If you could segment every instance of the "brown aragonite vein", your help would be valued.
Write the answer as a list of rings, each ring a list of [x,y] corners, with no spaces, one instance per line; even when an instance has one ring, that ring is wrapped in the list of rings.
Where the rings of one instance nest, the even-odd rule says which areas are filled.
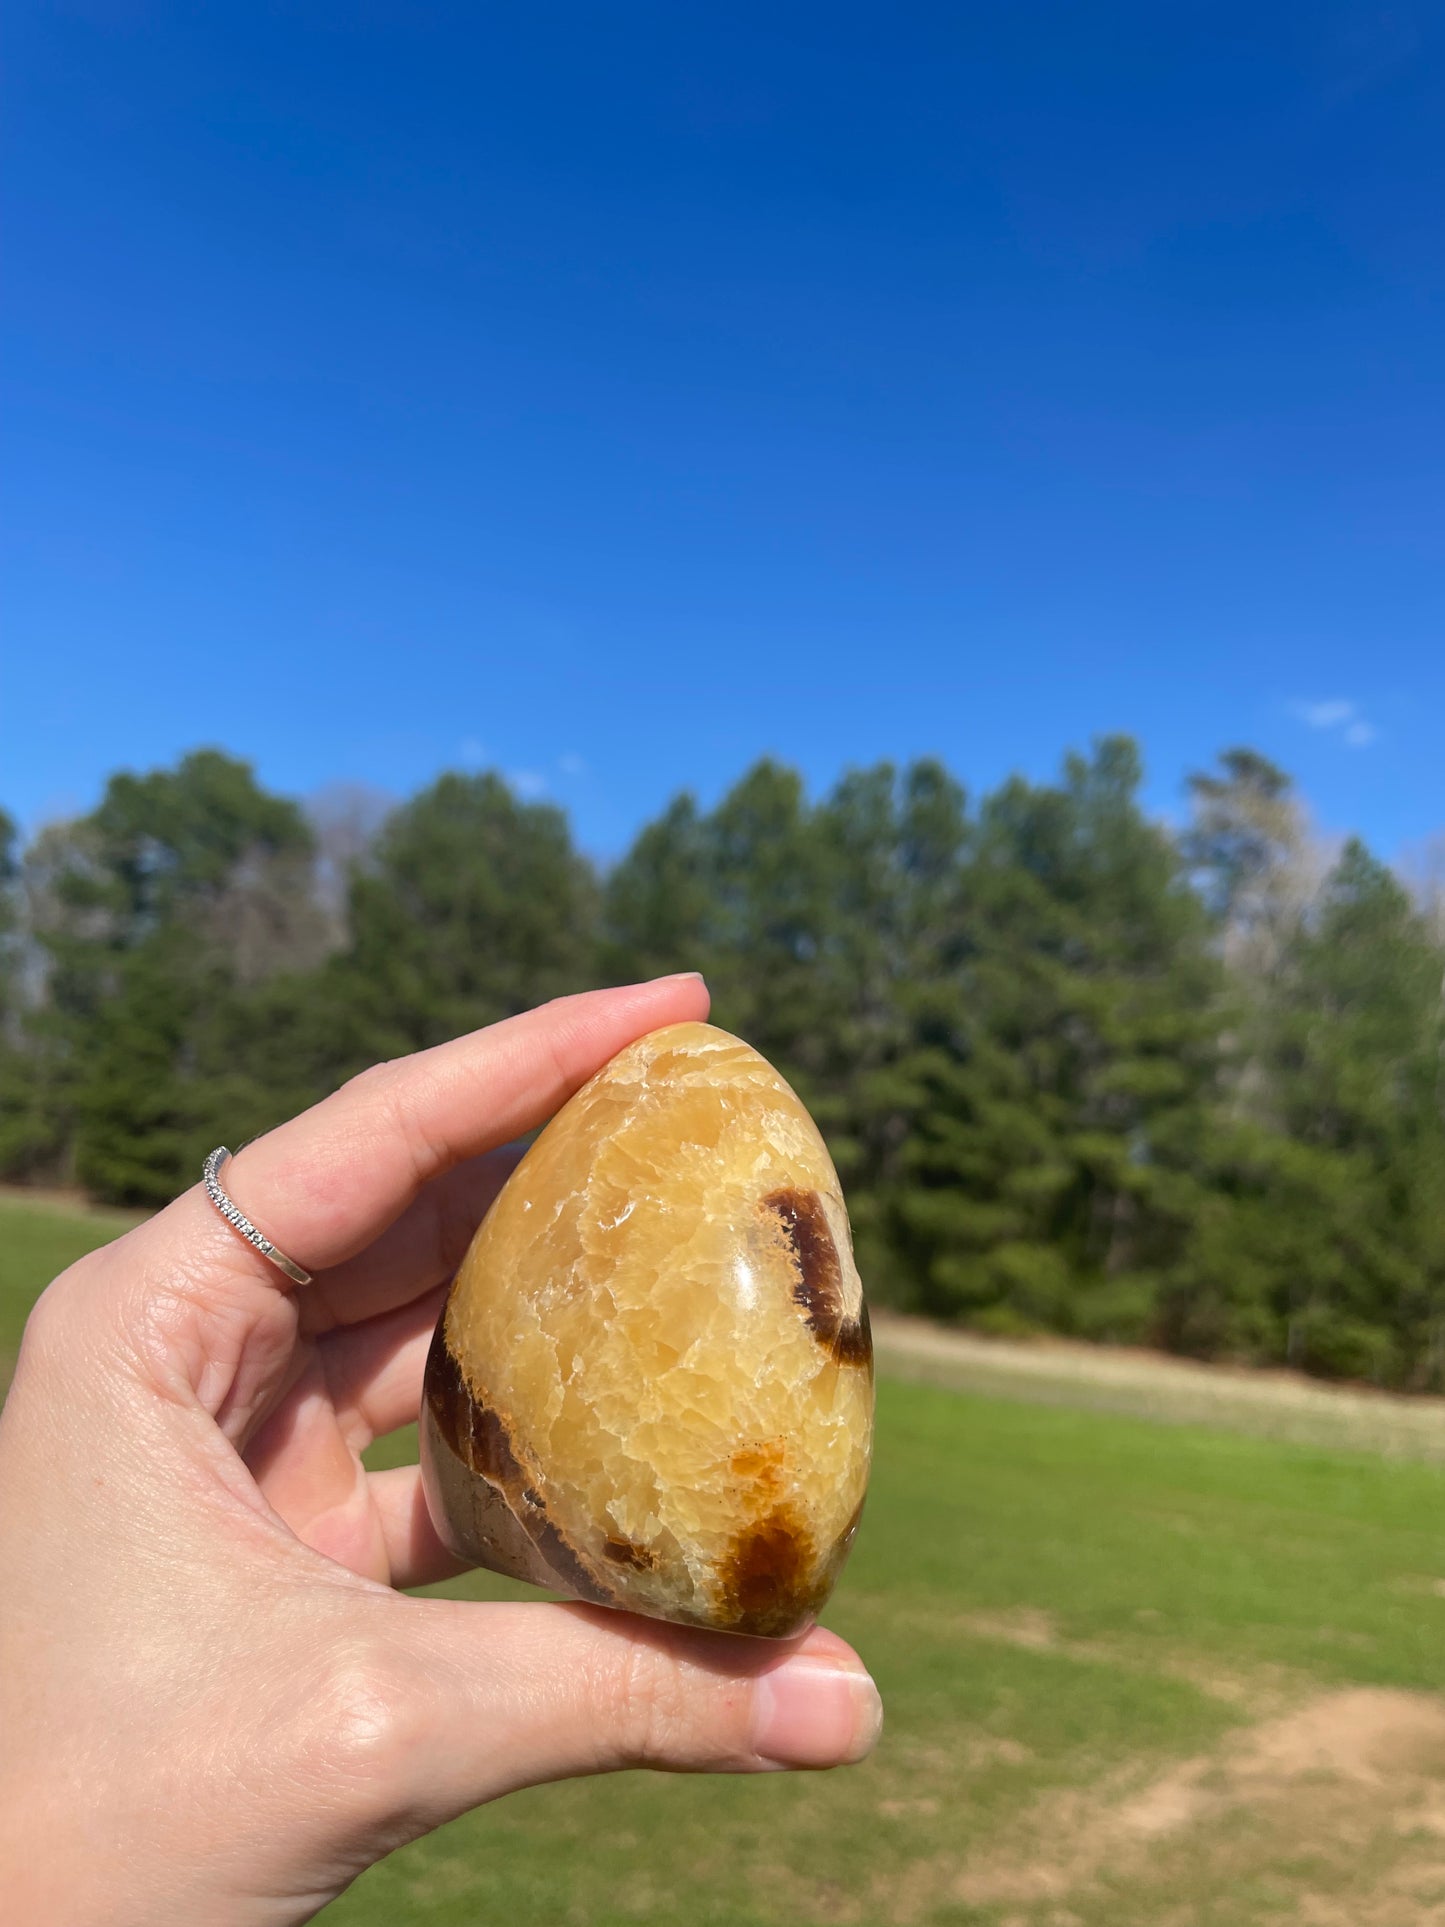
[[[431,1345],[426,1372],[426,1406],[440,1434],[455,1457],[494,1492],[541,1557],[558,1588],[595,1603],[617,1604],[615,1594],[597,1581],[549,1517],[539,1474],[524,1467],[513,1450],[508,1426],[485,1398],[474,1394],[446,1341],[444,1320],[439,1323]],[[461,1546],[456,1549],[475,1559],[477,1548]]]
[[[843,1269],[821,1197],[814,1191],[787,1188],[768,1195],[762,1206],[775,1215],[790,1246],[798,1272],[793,1298],[806,1311],[808,1325],[837,1365],[872,1367],[873,1358],[870,1323],[860,1288],[857,1294],[857,1312],[849,1316],[845,1306]]]

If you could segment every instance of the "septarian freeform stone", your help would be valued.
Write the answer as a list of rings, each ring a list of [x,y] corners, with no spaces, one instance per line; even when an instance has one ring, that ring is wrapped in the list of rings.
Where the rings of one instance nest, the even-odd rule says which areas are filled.
[[[823,1140],[795,1094],[759,1054],[726,1032],[694,1022],[657,1031],[624,1050],[568,1103],[531,1147],[485,1219],[456,1278],[428,1360],[421,1426],[427,1498],[440,1535],[461,1558],[574,1596],[690,1625],[778,1637],[805,1627],[829,1594],[857,1526],[869,1470],[873,1401],[871,1337],[841,1192]]]

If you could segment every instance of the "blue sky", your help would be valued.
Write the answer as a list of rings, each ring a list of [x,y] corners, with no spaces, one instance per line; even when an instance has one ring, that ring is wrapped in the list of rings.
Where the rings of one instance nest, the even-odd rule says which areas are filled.
[[[341,778],[406,792],[447,766],[493,763],[571,808],[585,843],[605,856],[684,784],[711,798],[762,751],[792,759],[821,787],[847,764],[937,752],[976,790],[1116,728],[1142,738],[1154,808],[1177,811],[1184,772],[1242,740],[1292,768],[1330,830],[1360,829],[1387,855],[1445,826],[1445,6],[1304,4],[679,5],[156,5],[17,1],[8,12],[0,800],[27,823],[90,804],[111,768],[151,766],[210,740],[254,759],[267,783],[302,795]]]

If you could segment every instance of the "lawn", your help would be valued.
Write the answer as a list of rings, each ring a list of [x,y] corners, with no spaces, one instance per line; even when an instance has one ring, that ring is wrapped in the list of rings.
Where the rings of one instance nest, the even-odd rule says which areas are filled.
[[[0,1392],[9,1381],[27,1316],[38,1293],[53,1276],[87,1252],[109,1241],[137,1221],[133,1214],[65,1208],[11,1193],[0,1198]]]
[[[870,1659],[888,1706],[888,1728],[875,1760],[850,1774],[732,1781],[634,1775],[528,1792],[461,1821],[376,1868],[324,1917],[331,1927],[498,1922],[508,1927],[782,1926],[786,1923],[919,1923],[919,1927],[1335,1927],[1412,1927],[1445,1922],[1445,1472],[1428,1463],[1285,1442],[1227,1428],[1171,1424],[884,1377],[880,1383],[878,1467],[856,1554],[828,1617]],[[103,1226],[0,1204],[0,1345],[11,1342],[16,1309],[66,1253],[95,1241]],[[383,1448],[394,1461],[411,1447],[403,1434]],[[487,1581],[450,1588],[486,1597]]]

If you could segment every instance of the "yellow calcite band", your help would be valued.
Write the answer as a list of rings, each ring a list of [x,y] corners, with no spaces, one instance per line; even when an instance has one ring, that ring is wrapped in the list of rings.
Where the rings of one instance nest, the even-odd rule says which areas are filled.
[[[569,1102],[528,1151],[480,1229],[455,1281],[429,1361],[422,1430],[427,1494],[440,1531],[463,1556],[586,1597],[683,1623],[776,1636],[804,1626],[829,1593],[857,1523],[868,1478],[873,1406],[871,1343],[842,1194],[822,1137],[790,1087],[756,1051],[718,1028],[688,1023],[656,1032],[623,1051]]]

